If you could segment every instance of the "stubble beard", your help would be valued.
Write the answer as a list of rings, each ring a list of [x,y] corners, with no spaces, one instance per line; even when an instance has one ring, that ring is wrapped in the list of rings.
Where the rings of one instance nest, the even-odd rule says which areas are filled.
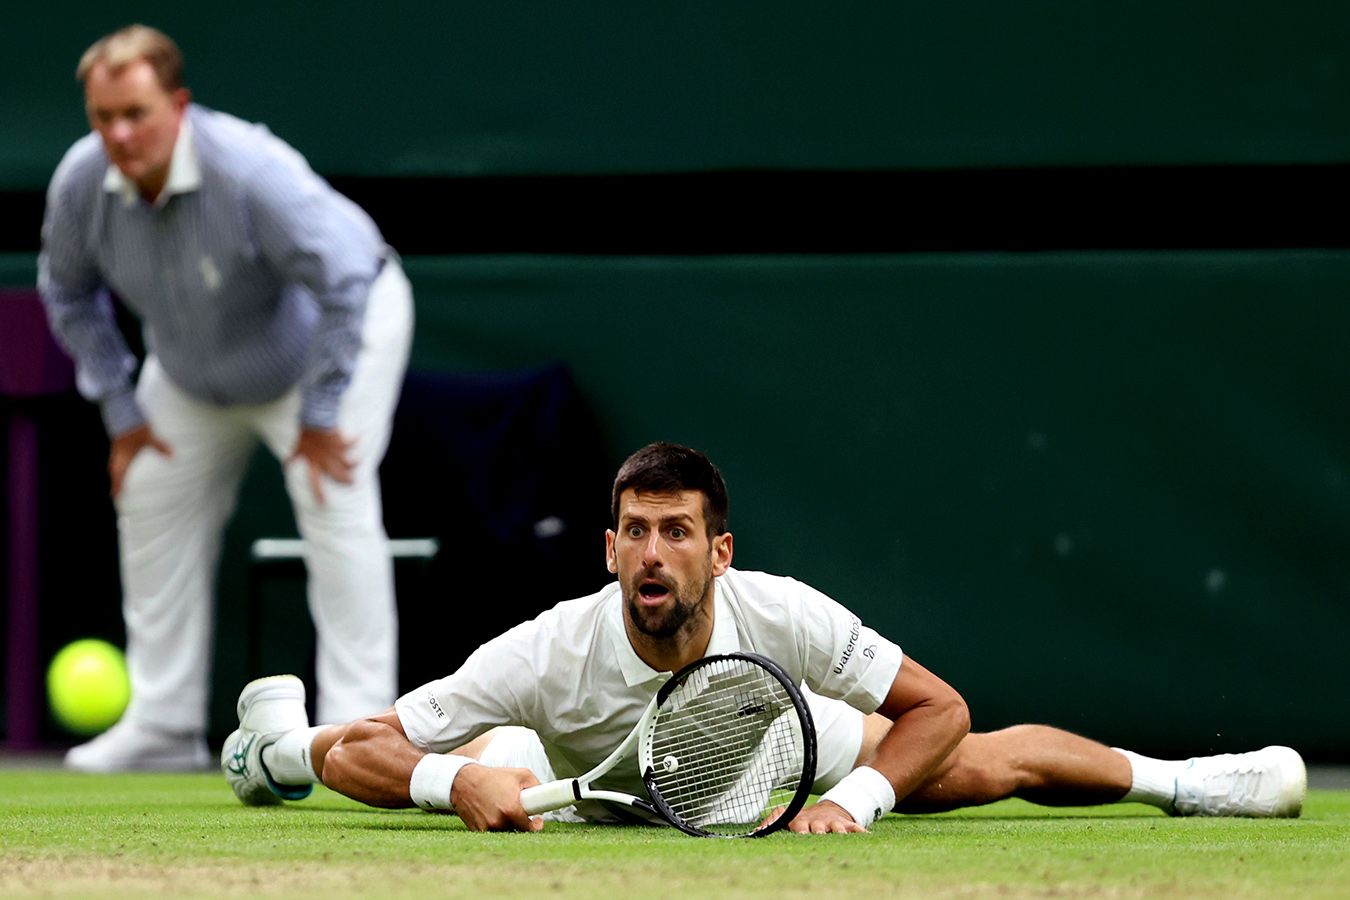
[[[702,608],[702,601],[712,586],[712,569],[710,559],[697,583],[683,588],[657,571],[646,570],[639,572],[625,589],[625,598],[630,622],[642,634],[653,639],[664,640],[675,636],[688,627]],[[645,580],[657,580],[666,586],[674,602],[667,607],[659,610],[645,607],[639,603],[640,594],[638,588]]]

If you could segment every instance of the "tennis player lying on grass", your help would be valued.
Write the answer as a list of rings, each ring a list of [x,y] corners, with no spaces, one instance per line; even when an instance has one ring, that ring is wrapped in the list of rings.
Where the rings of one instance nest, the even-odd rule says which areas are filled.
[[[309,726],[302,683],[291,675],[260,679],[245,687],[239,699],[240,726],[221,751],[224,774],[242,803],[260,805],[304,798],[315,781],[372,806],[453,811],[473,830],[539,830],[544,822],[521,807],[520,791],[539,782],[584,774],[620,745],[669,674],[706,655],[746,650],[771,658],[806,688],[819,739],[815,789],[824,794],[788,824],[796,832],[859,832],[886,811],[933,812],[1017,797],[1054,807],[1138,800],[1175,815],[1298,816],[1305,792],[1307,775],[1300,755],[1286,747],[1172,762],[1147,758],[1049,727],[1027,724],[985,734],[970,733],[967,705],[955,690],[826,595],[792,579],[733,569],[725,484],[716,467],[698,451],[662,442],[639,450],[620,468],[612,492],[613,531],[606,531],[607,564],[618,580],[593,596],[569,601],[483,645],[455,673],[403,695],[390,710],[342,725]],[[633,812],[596,801],[584,801],[552,818],[577,821],[633,821]],[[637,760],[617,765],[605,779],[615,790],[644,795]]]

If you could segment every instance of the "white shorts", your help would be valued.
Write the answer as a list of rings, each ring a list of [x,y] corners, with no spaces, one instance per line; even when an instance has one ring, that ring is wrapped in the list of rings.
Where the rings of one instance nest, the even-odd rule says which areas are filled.
[[[818,794],[831,788],[853,769],[862,745],[864,714],[840,701],[825,698],[805,691],[817,735],[817,765],[813,791]],[[529,769],[542,783],[557,779],[544,748],[536,733],[531,729],[518,726],[501,726],[490,731],[491,739],[478,759],[484,765]],[[576,814],[573,806],[544,815],[549,821],[580,822],[586,820]]]

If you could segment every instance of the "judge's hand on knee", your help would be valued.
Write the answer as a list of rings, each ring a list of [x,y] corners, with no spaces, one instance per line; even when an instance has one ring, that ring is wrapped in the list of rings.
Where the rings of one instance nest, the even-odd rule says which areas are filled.
[[[120,495],[126,473],[135,457],[145,448],[149,447],[167,457],[172,457],[172,450],[170,446],[155,435],[148,424],[144,424],[114,437],[111,442],[108,469],[111,485],[111,496],[115,498]]]
[[[315,499],[321,506],[324,502],[322,479],[327,477],[343,484],[351,484],[356,463],[347,453],[355,442],[346,439],[335,429],[321,429],[310,427],[302,427],[294,450],[287,460],[288,464],[302,459],[308,467],[308,480]]]

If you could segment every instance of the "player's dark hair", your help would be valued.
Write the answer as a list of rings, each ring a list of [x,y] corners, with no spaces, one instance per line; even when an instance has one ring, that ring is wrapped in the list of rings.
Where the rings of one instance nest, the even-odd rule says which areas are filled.
[[[637,492],[670,493],[685,491],[699,491],[704,497],[703,511],[709,538],[726,533],[728,529],[728,498],[724,480],[719,470],[705,455],[694,449],[667,442],[656,442],[648,445],[632,454],[620,468],[613,485],[611,509],[614,526],[618,527],[620,495],[626,490],[632,489]]]

